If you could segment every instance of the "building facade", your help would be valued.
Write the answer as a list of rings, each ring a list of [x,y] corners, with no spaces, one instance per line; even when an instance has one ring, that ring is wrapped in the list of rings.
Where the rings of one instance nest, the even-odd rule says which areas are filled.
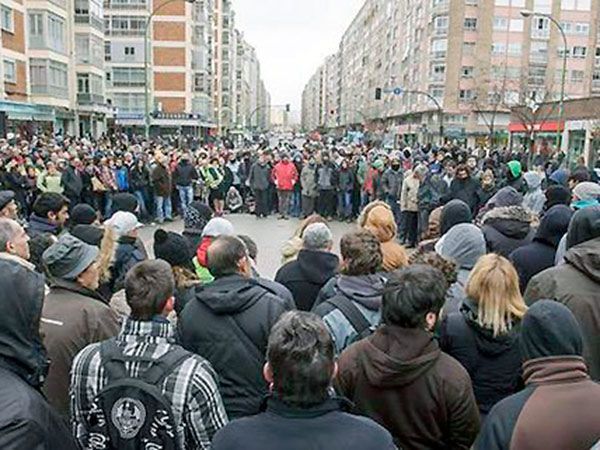
[[[560,98],[563,54],[567,56],[565,98],[579,98],[600,94],[600,2],[588,0],[427,0],[416,2],[405,0],[367,0],[342,37],[336,57],[339,62],[339,83],[336,87],[331,79],[325,97],[338,96],[339,107],[333,115],[337,123],[342,126],[379,123],[408,143],[415,139],[435,141],[439,139],[440,106],[443,112],[444,139],[462,142],[470,145],[507,142],[510,119],[510,108],[520,104],[539,104]],[[526,18],[520,12],[525,9],[542,14],[549,14],[561,24],[566,33],[567,43],[565,50],[559,30],[548,18],[534,15]],[[331,128],[331,121],[320,120],[316,125]],[[303,112],[303,116],[312,117],[319,114],[315,110]],[[382,88],[381,100],[375,98],[375,88]],[[315,108],[320,102],[306,102],[307,108]]]

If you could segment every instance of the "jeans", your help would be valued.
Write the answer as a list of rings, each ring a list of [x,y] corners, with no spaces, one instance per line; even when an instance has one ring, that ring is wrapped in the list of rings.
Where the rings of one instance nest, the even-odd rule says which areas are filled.
[[[159,223],[162,223],[166,219],[172,220],[172,205],[170,196],[165,197],[157,196],[155,197],[156,207],[156,218]]]
[[[302,201],[301,198],[302,198],[300,190],[294,190],[292,196],[290,211],[290,215],[294,217],[299,217],[301,213],[301,205]]]
[[[182,213],[185,214],[189,206],[193,201],[194,194],[192,186],[179,186],[178,184],[177,188],[179,195]]]
[[[339,217],[342,219],[347,219],[351,218],[352,214],[352,191],[338,192],[338,207]]]
[[[278,209],[280,216],[286,217],[288,213],[290,206],[290,200],[292,195],[292,191],[278,190]]]
[[[146,206],[146,199],[143,191],[141,190],[137,190],[133,193],[136,198],[138,202],[139,212],[139,214],[141,218],[147,218],[148,216],[148,212]]]
[[[395,222],[397,226],[399,226],[401,222],[401,211],[400,207],[398,203],[398,198],[394,196],[390,195],[387,195],[386,201],[390,207],[393,213]]]
[[[113,194],[110,192],[105,192],[104,195],[104,202],[105,200],[104,209],[104,217],[106,218],[110,218],[113,214],[112,210],[113,198],[112,200]]]

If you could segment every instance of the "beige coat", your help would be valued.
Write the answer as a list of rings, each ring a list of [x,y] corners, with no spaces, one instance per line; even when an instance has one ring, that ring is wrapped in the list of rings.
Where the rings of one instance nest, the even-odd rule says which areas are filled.
[[[404,179],[402,186],[400,205],[402,211],[418,212],[418,192],[420,184],[420,181],[416,178],[412,172]]]

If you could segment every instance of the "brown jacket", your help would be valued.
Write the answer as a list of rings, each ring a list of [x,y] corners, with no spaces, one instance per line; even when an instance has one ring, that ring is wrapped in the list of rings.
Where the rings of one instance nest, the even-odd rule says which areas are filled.
[[[51,286],[50,291],[45,299],[42,315],[41,331],[50,361],[50,369],[43,389],[49,401],[63,416],[68,417],[69,411],[69,388],[70,372],[72,361],[78,352],[88,345],[116,336],[120,328],[118,315],[94,293],[72,282],[60,280]]]
[[[479,414],[468,373],[456,360],[441,351],[432,334],[423,330],[384,325],[371,336],[351,346],[340,356],[337,386],[340,392],[354,402],[358,413],[368,416],[382,425],[391,432],[397,445],[404,450],[417,449],[469,449],[479,430]]]
[[[157,164],[152,172],[151,177],[154,188],[154,191],[157,196],[164,197],[170,197],[172,190],[172,178],[171,174],[167,168],[161,164]]]

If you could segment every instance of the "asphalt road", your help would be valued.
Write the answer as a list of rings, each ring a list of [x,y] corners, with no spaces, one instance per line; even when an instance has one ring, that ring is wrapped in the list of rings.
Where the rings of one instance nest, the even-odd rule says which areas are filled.
[[[226,215],[225,218],[231,221],[237,233],[248,235],[258,244],[258,269],[262,276],[273,278],[281,263],[280,249],[282,244],[293,235],[300,223],[299,219],[279,220],[272,216],[266,219],[257,220],[254,216],[243,214]],[[330,226],[334,236],[334,251],[339,254],[339,242],[344,233],[352,229],[355,225],[346,223],[332,222]],[[153,235],[158,226],[147,226],[140,230],[140,235],[148,250],[152,255]],[[161,226],[166,230],[180,232],[184,229],[181,220]]]

